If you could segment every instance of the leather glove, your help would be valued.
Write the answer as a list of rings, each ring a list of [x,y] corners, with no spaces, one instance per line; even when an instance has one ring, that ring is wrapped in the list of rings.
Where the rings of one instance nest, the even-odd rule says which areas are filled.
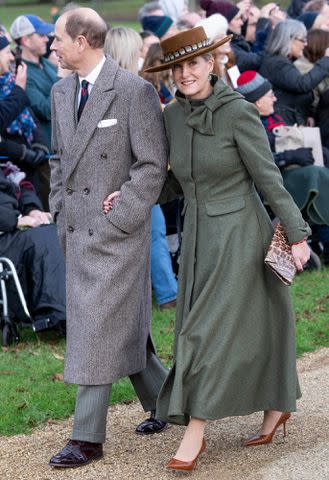
[[[293,150],[289,150],[285,152],[286,156],[286,163],[287,165],[296,164],[300,165],[301,167],[306,166],[313,165],[314,163],[314,159],[312,151],[312,148],[300,148]]]
[[[275,160],[277,165],[281,168],[287,167],[287,166],[295,164],[301,167],[312,165],[314,164],[314,159],[313,154],[311,148],[306,148],[302,147],[297,149],[292,150],[288,150],[280,153],[275,154]]]
[[[45,153],[45,151],[37,149],[33,150],[34,149],[29,149],[27,148],[25,152],[24,156],[22,159],[22,161],[32,168],[35,168],[41,164],[48,161],[48,154]]]

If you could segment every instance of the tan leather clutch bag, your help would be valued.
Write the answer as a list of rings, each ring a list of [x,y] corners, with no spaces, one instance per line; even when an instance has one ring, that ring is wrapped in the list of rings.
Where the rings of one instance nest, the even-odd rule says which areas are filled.
[[[265,263],[279,278],[285,285],[291,285],[297,271],[292,254],[291,247],[286,234],[280,222],[276,227],[265,259]]]

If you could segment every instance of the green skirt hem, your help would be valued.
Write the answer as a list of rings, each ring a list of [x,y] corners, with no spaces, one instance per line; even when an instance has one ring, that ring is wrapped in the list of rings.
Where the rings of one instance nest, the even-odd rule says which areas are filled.
[[[284,407],[282,405],[278,406],[279,405],[268,404],[255,407],[248,409],[231,412],[225,412],[225,413],[213,416],[214,415],[207,415],[203,412],[193,410],[193,411],[184,413],[180,412],[173,414],[173,413],[168,416],[166,415],[162,415],[157,412],[156,417],[159,420],[161,420],[171,424],[187,426],[191,417],[196,418],[202,420],[208,421],[212,421],[221,419],[229,417],[240,416],[244,416],[252,414],[258,412],[269,410],[275,410],[285,412],[294,412],[297,410],[295,402],[294,405],[288,405]],[[301,398],[301,394],[295,398],[297,399]]]

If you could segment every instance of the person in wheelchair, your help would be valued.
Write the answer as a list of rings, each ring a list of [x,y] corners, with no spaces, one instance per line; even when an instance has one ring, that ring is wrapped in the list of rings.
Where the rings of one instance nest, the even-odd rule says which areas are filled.
[[[42,204],[32,184],[25,180],[25,174],[9,161],[0,166],[0,257],[7,257],[14,263],[19,277],[35,331],[56,327],[63,331],[65,327],[66,312],[65,299],[65,269],[63,256],[59,244],[56,227],[52,222],[50,214],[43,211]],[[14,284],[9,280],[7,289],[9,308],[11,315],[20,320],[25,320]]]

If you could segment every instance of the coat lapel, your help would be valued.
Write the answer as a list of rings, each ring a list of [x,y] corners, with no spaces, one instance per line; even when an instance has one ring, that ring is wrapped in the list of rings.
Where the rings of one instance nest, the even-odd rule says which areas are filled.
[[[70,176],[76,167],[86,148],[97,126],[98,122],[102,119],[115,97],[114,82],[115,76],[118,69],[118,64],[108,57],[92,89],[92,90],[78,124],[76,122],[76,109],[74,104],[74,113],[73,117],[74,133],[69,144],[70,157],[71,161],[67,172],[66,179]]]
[[[65,84],[59,89],[54,91],[58,121],[64,146],[70,152],[70,145],[75,134],[76,128],[76,112],[75,114],[76,106],[77,78],[75,74],[73,74],[67,78]]]

